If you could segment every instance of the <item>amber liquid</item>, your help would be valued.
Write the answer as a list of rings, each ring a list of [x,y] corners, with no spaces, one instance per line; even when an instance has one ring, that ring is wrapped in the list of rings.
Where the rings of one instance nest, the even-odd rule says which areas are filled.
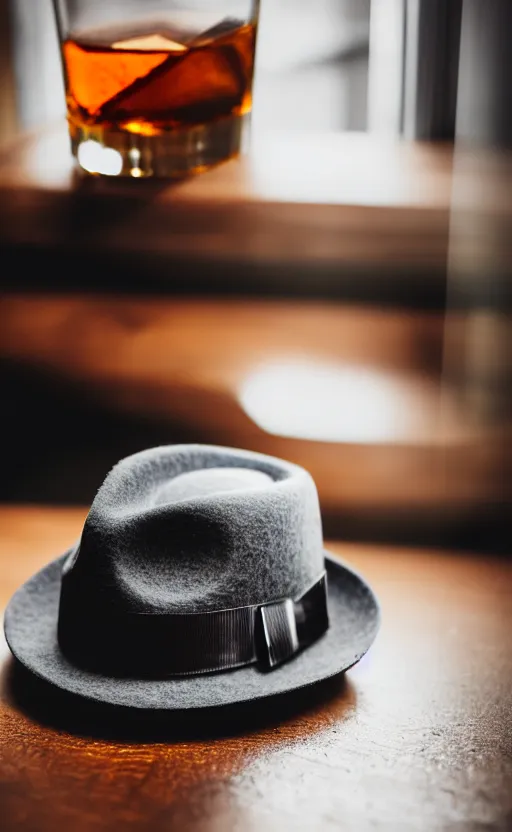
[[[234,123],[251,110],[251,94],[255,40],[255,25],[232,26],[227,22],[186,42],[170,31],[131,36],[123,39],[113,38],[109,45],[72,40],[62,44],[66,78],[68,118],[71,136],[79,142],[89,137],[111,147],[110,137],[115,136],[114,146],[126,153],[138,147],[128,140],[123,143],[119,137],[158,137],[173,136],[173,147],[178,142],[177,135],[186,131],[189,150],[194,157],[194,139],[191,146],[190,136],[197,137],[196,145],[204,149],[205,141],[228,140],[225,150],[218,148],[212,155],[229,156],[236,152],[237,137],[229,139]],[[192,157],[190,166],[181,157],[179,166],[189,169],[197,167]],[[155,143],[151,153],[162,152],[165,142]],[[148,149],[148,143],[138,146],[141,154]]]

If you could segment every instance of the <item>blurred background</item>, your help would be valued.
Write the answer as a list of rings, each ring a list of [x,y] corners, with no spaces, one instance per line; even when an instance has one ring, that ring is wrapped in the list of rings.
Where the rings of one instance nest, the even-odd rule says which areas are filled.
[[[154,444],[204,442],[254,449],[290,459],[308,468],[318,485],[326,534],[345,539],[430,543],[508,552],[510,543],[511,304],[512,237],[510,43],[512,7],[507,0],[262,0],[250,159],[245,166],[228,165],[199,178],[173,212],[155,187],[90,195],[70,186],[67,150],[55,136],[65,111],[51,0],[0,0],[0,165],[1,275],[0,374],[3,432],[1,502],[88,505],[107,471],[121,457]]]

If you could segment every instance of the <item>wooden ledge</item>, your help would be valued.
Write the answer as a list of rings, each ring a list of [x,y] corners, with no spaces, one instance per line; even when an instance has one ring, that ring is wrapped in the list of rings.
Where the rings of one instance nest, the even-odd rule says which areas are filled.
[[[269,134],[254,136],[249,154],[177,185],[152,181],[81,178],[74,173],[65,127],[23,137],[0,154],[0,245],[5,249],[25,246],[71,254],[79,252],[132,260],[143,255],[144,271],[167,279],[171,260],[249,265],[262,270],[274,268],[284,276],[287,267],[313,269],[320,276],[330,270],[337,275],[360,273],[414,277],[428,273],[444,280],[446,264],[452,156],[451,147],[378,141],[365,134]]]

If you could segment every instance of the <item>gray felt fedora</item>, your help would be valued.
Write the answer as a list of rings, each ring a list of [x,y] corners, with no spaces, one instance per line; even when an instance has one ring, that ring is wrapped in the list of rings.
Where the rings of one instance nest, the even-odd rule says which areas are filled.
[[[27,581],[12,597],[5,615],[5,634],[12,653],[25,667],[50,684],[93,701],[140,709],[180,710],[234,704],[303,688],[347,670],[363,656],[374,640],[379,624],[379,610],[375,597],[363,578],[324,551],[317,490],[307,471],[283,460],[242,450],[200,445],[177,445],[150,449],[121,460],[109,473],[94,499],[78,543]]]

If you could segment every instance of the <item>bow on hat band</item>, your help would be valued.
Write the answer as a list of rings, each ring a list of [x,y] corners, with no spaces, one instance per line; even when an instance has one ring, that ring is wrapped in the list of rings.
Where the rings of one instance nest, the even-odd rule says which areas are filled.
[[[328,629],[327,592],[327,579],[324,571],[319,578],[300,598],[293,600],[289,598],[268,603],[200,613],[168,614],[124,613],[111,605],[104,608],[93,606],[84,609],[66,594],[64,575],[59,614],[58,636],[61,649],[73,662],[97,671],[107,669],[111,675],[173,676],[198,674],[235,668],[258,662],[269,669],[276,667],[318,639]]]

